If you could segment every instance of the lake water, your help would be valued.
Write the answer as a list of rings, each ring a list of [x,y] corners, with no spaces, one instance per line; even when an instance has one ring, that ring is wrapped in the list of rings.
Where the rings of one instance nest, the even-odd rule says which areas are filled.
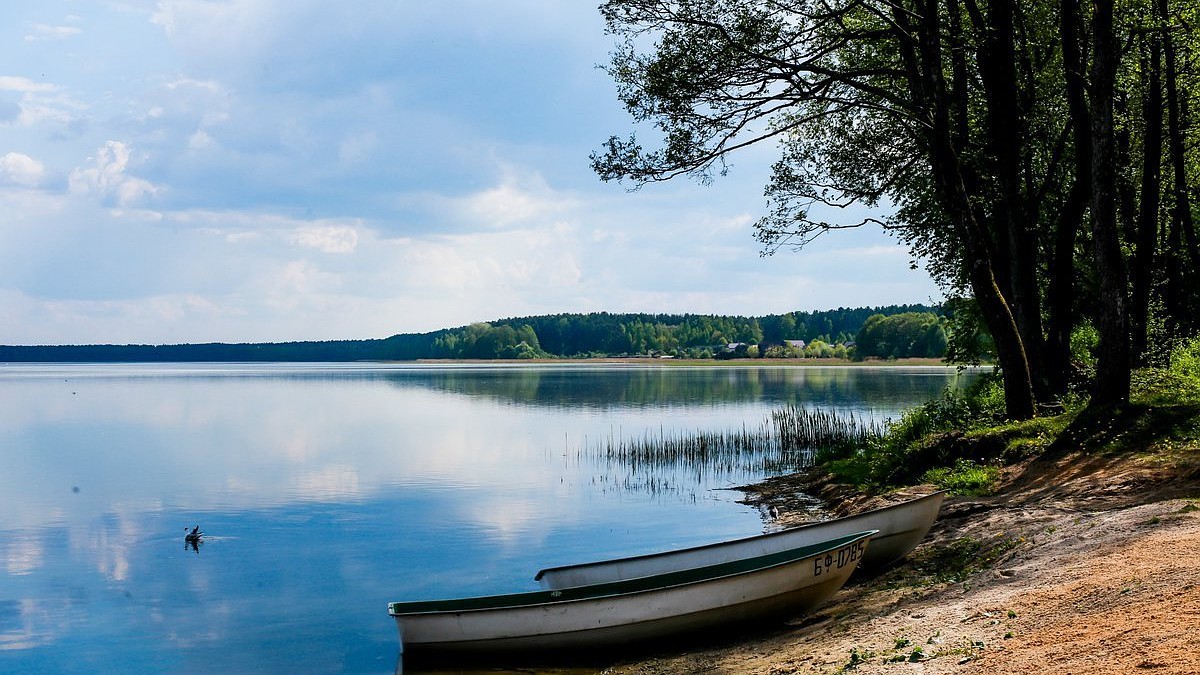
[[[607,439],[759,426],[772,410],[789,403],[881,420],[931,398],[957,379],[955,371],[938,368],[592,366],[442,366],[351,364],[141,364],[133,365],[0,365],[0,673],[256,672],[391,673],[397,665],[398,639],[387,601],[533,590],[533,574],[542,567],[684,546],[759,533],[768,525],[759,510],[737,503],[742,493],[728,489],[763,477],[760,472],[685,466],[642,469],[598,458],[586,450]],[[198,525],[206,535],[196,551],[185,547],[185,530]]]

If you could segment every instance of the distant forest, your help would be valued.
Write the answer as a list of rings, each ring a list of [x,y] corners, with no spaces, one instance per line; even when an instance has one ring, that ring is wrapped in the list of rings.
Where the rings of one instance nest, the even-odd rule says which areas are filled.
[[[420,334],[400,334],[382,339],[264,343],[217,343],[161,345],[76,345],[0,346],[0,362],[212,362],[291,361],[297,362],[406,361],[425,359],[519,359],[655,355],[694,358],[765,356],[851,356],[855,340],[873,316],[894,317],[895,326],[921,325],[922,335],[905,341],[903,346],[861,356],[940,356],[945,352],[944,307],[920,305],[895,305],[883,307],[796,312],[761,317],[609,313],[561,314],[506,319]],[[868,325],[871,345],[878,347],[886,342],[875,337],[879,332],[879,318]],[[913,322],[912,314],[925,317]]]

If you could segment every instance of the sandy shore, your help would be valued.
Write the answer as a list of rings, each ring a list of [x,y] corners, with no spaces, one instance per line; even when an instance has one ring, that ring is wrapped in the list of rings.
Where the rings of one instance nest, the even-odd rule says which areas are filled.
[[[610,674],[709,673],[749,674],[816,673],[1038,673],[1078,674],[1143,673],[1200,674],[1200,457],[1165,462],[1159,458],[1095,458],[1074,456],[1036,461],[1008,469],[1002,493],[985,499],[950,498],[930,536],[902,565],[884,575],[850,585],[814,616],[798,620],[780,631],[705,650],[663,655],[606,669]],[[764,484],[750,500],[777,504],[787,512],[790,488],[786,480]],[[939,578],[947,551],[963,551],[966,568],[953,580]],[[847,511],[870,505],[842,503]]]

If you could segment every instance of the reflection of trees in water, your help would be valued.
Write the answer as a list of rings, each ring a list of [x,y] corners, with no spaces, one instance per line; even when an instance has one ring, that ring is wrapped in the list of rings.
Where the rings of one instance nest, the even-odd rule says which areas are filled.
[[[776,410],[757,427],[718,431],[667,431],[662,429],[656,434],[649,432],[639,438],[618,439],[611,437],[580,449],[579,456],[597,465],[598,476],[593,482],[603,490],[697,499],[697,491],[715,482],[745,482],[796,471],[811,465],[814,454],[818,451],[860,446],[883,432],[885,424],[863,420],[854,414],[803,408],[793,403]]]
[[[494,399],[505,403],[540,407],[606,409],[668,404],[689,405],[765,401],[777,404],[838,405],[890,409],[918,404],[937,396],[943,388],[960,380],[953,369],[926,369],[845,367],[631,367],[619,368],[587,367],[418,370],[389,373],[388,381],[398,387],[416,386],[470,396]]]

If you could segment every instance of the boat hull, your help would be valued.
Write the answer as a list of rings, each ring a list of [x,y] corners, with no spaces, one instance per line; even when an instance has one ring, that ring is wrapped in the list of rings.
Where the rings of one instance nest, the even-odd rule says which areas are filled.
[[[749,622],[800,615],[821,604],[842,587],[867,550],[872,531],[832,540],[826,545],[809,546],[733,562],[613,583],[487,598],[391,604],[388,611],[397,621],[403,652],[452,652],[456,654],[519,652],[549,653],[628,645],[696,635]]]
[[[866,530],[879,530],[860,565],[862,569],[876,571],[896,562],[923,540],[936,518],[945,496],[945,492],[936,492],[916,499],[851,516],[746,538],[655,554],[544,569],[538,572],[535,578],[543,588],[558,589],[637,578],[678,570],[711,565],[800,547]]]

